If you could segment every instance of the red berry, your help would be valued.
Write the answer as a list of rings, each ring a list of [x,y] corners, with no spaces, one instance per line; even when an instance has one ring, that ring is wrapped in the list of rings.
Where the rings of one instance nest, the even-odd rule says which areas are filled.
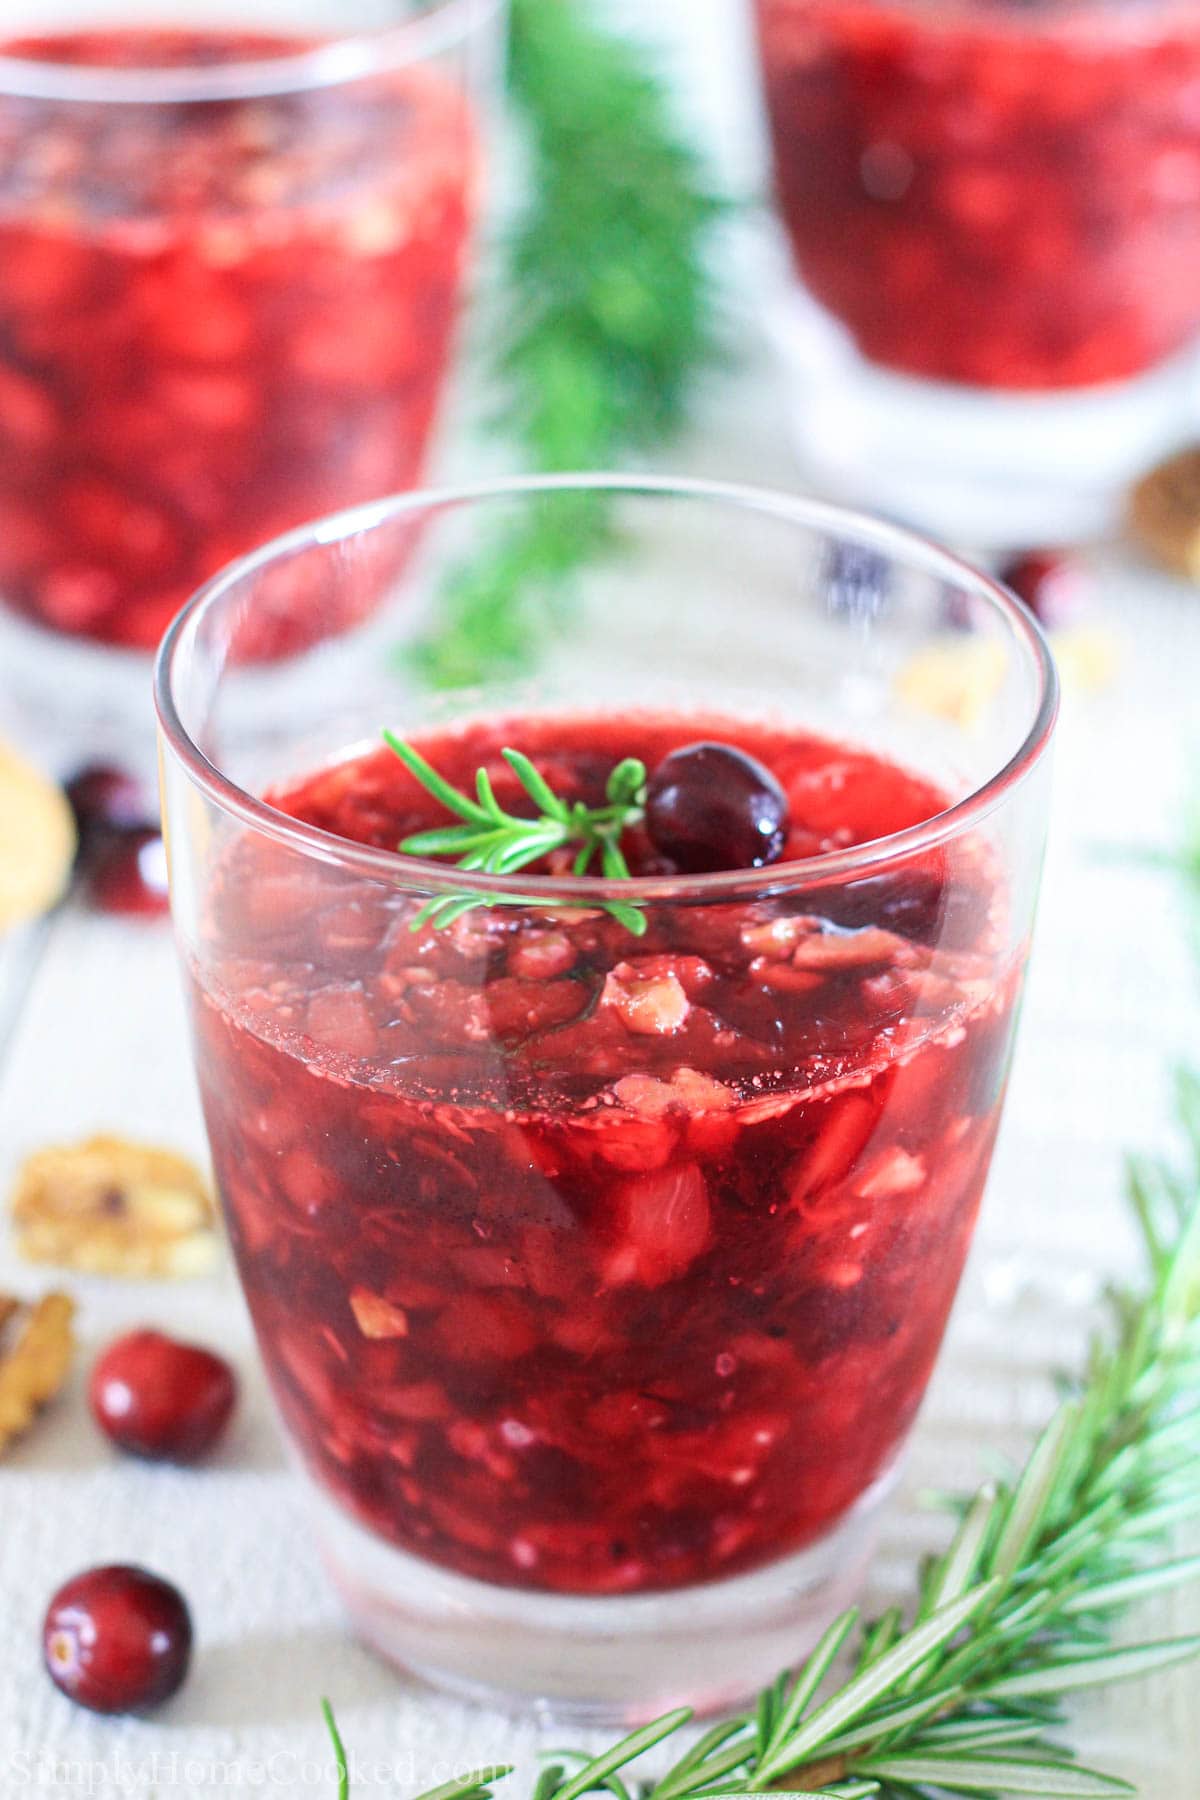
[[[226,1428],[237,1398],[237,1378],[225,1359],[200,1346],[179,1342],[155,1330],[143,1329],[118,1338],[100,1355],[92,1371],[89,1393],[92,1412],[101,1429],[121,1449],[146,1458],[187,1463],[201,1459],[212,1449]]]
[[[66,791],[76,817],[89,896],[99,909],[124,914],[158,914],[168,906],[166,860],[161,835],[142,788],[134,777],[110,764],[92,764],[84,768],[68,783]]]
[[[65,1695],[90,1710],[104,1714],[149,1710],[172,1696],[186,1679],[194,1635],[187,1605],[176,1587],[140,1567],[113,1565],[92,1569],[68,1581],[52,1598],[43,1625],[44,1661],[51,1678]]]
[[[88,858],[88,891],[93,904],[103,911],[125,915],[152,915],[164,913],[169,905],[166,856],[162,836],[155,827],[143,827],[105,836],[94,847]]]
[[[716,742],[699,742],[671,752],[660,763],[647,782],[646,828],[655,846],[683,872],[698,873],[724,869],[757,868],[778,860],[785,846],[788,802],[779,781],[762,763],[734,747]]]
[[[121,832],[151,823],[151,813],[140,783],[130,774],[112,765],[91,763],[79,771],[66,785],[66,795],[74,812],[81,841],[90,842],[103,832]]]
[[[1046,629],[1056,629],[1076,622],[1087,610],[1092,598],[1092,582],[1088,570],[1072,555],[1060,551],[1034,551],[1017,557],[1004,564],[999,573],[1000,580],[1013,590]]]

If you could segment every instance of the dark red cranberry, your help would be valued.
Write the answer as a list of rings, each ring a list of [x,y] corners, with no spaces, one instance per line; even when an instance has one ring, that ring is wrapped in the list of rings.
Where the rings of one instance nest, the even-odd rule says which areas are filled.
[[[143,1329],[119,1337],[101,1354],[93,1368],[89,1392],[92,1413],[100,1427],[117,1447],[144,1458],[188,1463],[201,1459],[213,1448],[225,1430],[237,1399],[237,1378],[226,1360],[203,1347],[181,1342],[155,1330]]]
[[[150,915],[165,912],[168,903],[165,853],[155,814],[136,778],[110,764],[94,764],[82,769],[65,789],[75,814],[80,840],[80,856],[88,897],[99,909],[124,914]]]
[[[777,779],[762,763],[734,747],[717,742],[699,742],[669,753],[652,773],[647,786],[646,829],[654,844],[682,872],[699,873],[724,869],[757,868],[775,861],[782,855],[787,829],[787,799]]]
[[[88,1570],[69,1581],[52,1597],[43,1626],[43,1647],[46,1669],[62,1692],[82,1706],[101,1714],[148,1710],[170,1698],[182,1684],[189,1668],[193,1639],[191,1619],[184,1598],[172,1584],[136,1566],[112,1565]]]
[[[126,915],[151,915],[165,913],[169,904],[166,855],[162,836],[155,827],[143,827],[105,836],[94,845],[87,858],[87,882],[89,897],[100,910]]]
[[[1012,589],[1045,628],[1054,629],[1075,623],[1088,610],[1093,594],[1092,579],[1086,567],[1070,553],[1059,551],[1033,551],[1012,559],[1001,567],[998,578]]]
[[[113,765],[93,764],[83,768],[67,783],[65,791],[74,813],[81,843],[86,846],[102,834],[121,832],[151,824],[151,812],[141,785],[133,776]]]

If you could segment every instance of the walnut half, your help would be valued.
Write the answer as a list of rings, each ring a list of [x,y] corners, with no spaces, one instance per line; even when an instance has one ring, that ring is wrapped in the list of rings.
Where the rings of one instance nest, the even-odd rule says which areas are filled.
[[[52,1292],[26,1307],[10,1295],[0,1295],[0,1453],[29,1429],[39,1411],[60,1391],[70,1370],[75,1346],[73,1327],[74,1304],[66,1294]]]
[[[218,1243],[214,1205],[206,1182],[192,1163],[173,1152],[109,1136],[96,1136],[78,1145],[47,1148],[28,1157],[19,1171],[11,1207],[18,1251],[29,1260],[65,1266],[84,1273],[131,1277],[194,1276],[208,1271],[217,1259]]]

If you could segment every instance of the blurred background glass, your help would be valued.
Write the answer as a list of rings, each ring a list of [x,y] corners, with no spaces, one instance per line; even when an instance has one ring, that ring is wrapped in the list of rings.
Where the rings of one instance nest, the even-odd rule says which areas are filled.
[[[1127,482],[1182,437],[1194,421],[1200,308],[1200,11],[1184,0],[755,0],[777,199],[800,285],[774,312],[776,336],[793,381],[796,428],[807,464],[820,480],[865,502],[908,514],[932,530],[999,546],[1095,531],[1111,523]]]
[[[248,12],[217,0],[130,7],[127,0],[69,4],[8,4],[0,18],[0,594],[10,613],[2,646],[11,669],[59,678],[74,667],[45,635],[145,655],[189,593],[233,556],[315,514],[410,485],[421,473],[450,364],[483,160],[478,104],[496,1],[273,0]],[[249,654],[266,660],[301,648],[312,631],[301,600],[266,616]],[[97,684],[116,710],[145,710],[142,655],[135,689],[104,667]],[[324,616],[322,630],[352,624]]]

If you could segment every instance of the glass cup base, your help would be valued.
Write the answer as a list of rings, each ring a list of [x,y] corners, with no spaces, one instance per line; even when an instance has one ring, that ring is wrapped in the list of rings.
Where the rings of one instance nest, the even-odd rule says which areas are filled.
[[[1098,538],[1120,523],[1130,485],[1159,460],[1192,438],[1200,395],[1200,349],[1131,381],[1055,394],[996,392],[908,377],[866,362],[838,322],[794,285],[774,301],[767,315],[768,332],[787,376],[792,430],[805,472],[829,496],[908,523],[934,536],[994,552]]]
[[[319,1551],[358,1636],[387,1660],[432,1686],[510,1710],[536,1708],[552,1718],[589,1724],[636,1725],[682,1704],[705,1716],[734,1708],[808,1653],[826,1627],[860,1593],[877,1540],[881,1510],[898,1477],[897,1461],[820,1542],[754,1573],[674,1592],[582,1598],[490,1586],[407,1554],[364,1531],[307,1480]]]

